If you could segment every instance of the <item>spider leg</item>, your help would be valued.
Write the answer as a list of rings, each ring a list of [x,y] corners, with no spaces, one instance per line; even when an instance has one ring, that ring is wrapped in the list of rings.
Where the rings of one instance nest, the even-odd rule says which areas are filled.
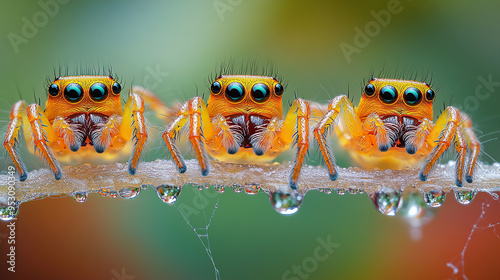
[[[167,126],[167,128],[163,134],[163,138],[171,154],[174,161],[177,165],[180,173],[184,173],[186,170],[184,160],[175,144],[174,139],[182,128],[189,120],[189,140],[192,145],[201,168],[201,174],[206,177],[209,173],[209,168],[207,154],[202,139],[211,140],[214,136],[214,132],[210,118],[207,111],[206,104],[201,97],[194,97],[184,104],[179,111],[175,120]]]
[[[18,141],[19,131],[21,127],[23,122],[23,118],[26,118],[25,110],[26,110],[26,101],[17,101],[14,105],[11,111],[10,116],[10,120],[5,137],[4,144],[5,149],[9,154],[12,160],[18,171],[19,175],[19,180],[23,181],[27,179],[27,171],[24,163],[19,155],[18,147]]]
[[[54,174],[55,179],[58,180],[62,178],[62,172],[59,164],[53,154],[51,149],[46,143],[52,143],[56,144],[58,143],[56,134],[40,106],[37,104],[32,104],[27,107],[27,117],[29,122],[31,126],[33,143],[40,152],[43,158],[47,160],[48,163]]]
[[[170,122],[172,117],[176,117],[176,110],[170,108],[165,105],[154,93],[149,90],[139,86],[133,86],[131,90],[132,93],[140,95],[151,110],[155,112],[157,117],[162,120],[166,122]]]
[[[446,108],[446,109],[438,119],[432,131],[428,140],[430,145],[434,146],[434,148],[427,160],[420,169],[419,176],[421,181],[426,181],[429,173],[439,158],[449,147],[453,140],[455,143],[455,147],[458,153],[456,173],[456,185],[460,187],[462,184],[463,173],[467,151],[467,146],[464,135],[459,128],[461,121],[461,116],[459,110],[451,106]],[[434,139],[438,139],[435,142]]]
[[[478,157],[480,152],[481,146],[472,128],[472,123],[469,117],[462,113],[462,122],[459,127],[463,130],[464,137],[470,152],[469,155],[469,159],[467,164],[466,179],[468,183],[473,183],[473,173],[474,173]]]
[[[280,132],[277,136],[280,142],[291,143],[295,130],[297,133],[297,150],[295,154],[295,159],[289,179],[289,186],[293,189],[297,189],[297,184],[303,162],[307,153],[309,146],[309,123],[311,111],[308,101],[299,98],[294,101],[285,118]]]
[[[128,171],[131,175],[135,175],[141,153],[148,136],[144,115],[144,100],[140,95],[131,93],[125,105],[122,121],[120,128],[120,136],[127,141],[131,139],[135,139],[134,147],[128,163]]]
[[[363,146],[368,145],[364,139],[364,134],[363,125],[359,118],[357,117],[355,109],[348,97],[343,95],[334,98],[328,106],[328,110],[326,113],[313,130],[314,136],[319,145],[320,150],[329,172],[330,178],[334,182],[338,176],[336,169],[335,161],[328,142],[326,138],[326,130],[332,125],[333,121],[337,119],[340,113],[344,120],[347,131],[359,144]]]

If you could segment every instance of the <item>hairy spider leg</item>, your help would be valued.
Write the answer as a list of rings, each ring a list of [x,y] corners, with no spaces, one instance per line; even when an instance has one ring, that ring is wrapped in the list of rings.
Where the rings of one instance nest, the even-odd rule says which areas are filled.
[[[166,122],[170,122],[172,117],[176,116],[176,110],[168,107],[151,91],[140,86],[133,86],[131,90],[132,93],[140,95],[144,100],[145,104],[147,104],[148,108],[155,112],[157,118]]]
[[[286,148],[293,141],[295,132],[297,133],[296,137],[297,152],[296,150],[294,163],[289,178],[289,186],[293,189],[297,189],[297,184],[301,169],[302,164],[309,148],[309,124],[311,116],[311,111],[309,103],[305,100],[299,98],[294,101],[285,118],[283,121],[276,117],[271,120],[269,124],[261,134],[261,138],[257,145],[262,151],[264,153],[269,150],[274,151],[280,151]]]
[[[330,180],[334,181],[337,179],[338,175],[336,168],[335,160],[330,147],[329,143],[326,138],[327,130],[337,118],[341,115],[343,120],[344,120],[347,132],[354,138],[354,140],[362,146],[366,146],[368,145],[364,137],[363,124],[356,114],[355,109],[348,97],[343,95],[334,98],[328,106],[328,109],[326,113],[313,130],[314,136],[318,144],[329,173]]]
[[[210,141],[215,135],[213,127],[208,114],[206,104],[201,97],[194,97],[184,104],[181,107],[177,114],[177,118],[171,123],[167,127],[163,134],[163,138],[171,154],[173,159],[177,166],[180,173],[184,173],[186,170],[186,166],[184,160],[175,143],[175,139],[178,135],[179,131],[189,122],[189,140],[193,147],[201,169],[201,174],[206,177],[209,173],[209,167],[207,153],[203,145],[202,136],[205,141]]]
[[[131,92],[125,105],[122,122],[120,128],[120,135],[123,140],[128,141],[131,139],[135,139],[135,141],[132,153],[128,162],[128,171],[131,175],[135,175],[139,160],[139,159],[145,143],[148,137],[148,133],[144,116],[144,99],[139,95]]]
[[[29,123],[27,118],[26,111],[26,107],[27,105],[25,101],[22,100],[15,103],[12,108],[10,115],[10,121],[7,130],[6,136],[4,142],[4,147],[11,157],[16,168],[19,174],[19,180],[23,181],[27,179],[27,170],[25,165],[21,158],[20,158],[18,149],[19,141],[18,142],[19,132],[20,128],[25,124],[23,128],[25,132],[25,136],[29,136],[30,138],[25,140],[29,143],[31,143],[31,134],[26,133],[29,128],[25,125]]]
[[[41,107],[37,104],[32,104],[26,107],[26,101],[18,101],[13,106],[10,117],[11,120],[9,124],[4,142],[4,146],[11,156],[19,174],[19,180],[23,181],[27,179],[27,171],[25,165],[19,155],[17,147],[20,127],[23,126],[23,131],[27,142],[33,143],[35,148],[39,151],[42,157],[46,160],[54,174],[55,179],[58,180],[62,177],[62,172],[59,164],[55,158],[49,145],[52,143],[58,143],[56,134]]]
[[[426,181],[431,170],[440,156],[448,149],[453,141],[458,154],[456,162],[456,177],[455,184],[460,187],[464,184],[462,183],[466,159],[468,148],[467,139],[472,147],[467,169],[466,180],[472,182],[474,169],[480,148],[480,144],[472,131],[470,121],[462,122],[462,117],[456,107],[448,106],[438,119],[428,139],[429,144],[435,147],[434,148],[419,172],[419,176],[422,181]]]

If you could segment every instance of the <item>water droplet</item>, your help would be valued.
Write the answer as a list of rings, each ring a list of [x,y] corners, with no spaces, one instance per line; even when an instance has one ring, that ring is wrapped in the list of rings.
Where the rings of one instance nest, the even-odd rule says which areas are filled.
[[[8,199],[4,199],[0,199],[0,220],[6,222],[13,220],[18,215],[19,209],[21,203],[17,200],[13,203],[9,205]]]
[[[97,191],[97,193],[103,196],[109,197],[112,198],[116,198],[118,196],[118,192],[116,190],[108,188],[104,188],[102,189]]]
[[[369,196],[377,210],[384,215],[393,216],[397,213],[396,212],[401,205],[401,191],[387,188],[378,191],[374,193],[369,194]]]
[[[88,192],[84,191],[80,191],[78,192],[74,192],[72,195],[76,202],[82,203],[86,201],[88,197]]]
[[[434,208],[427,206],[423,199],[421,194],[416,191],[415,191],[404,194],[402,205],[398,213],[409,225],[409,230],[410,238],[415,241],[418,241],[422,239],[422,226],[426,224],[431,221],[434,215],[433,210],[435,210]]]
[[[333,188],[321,188],[320,190],[322,191],[326,194],[331,194],[333,190],[331,189]]]
[[[233,184],[232,189],[233,187],[234,192],[238,193],[242,192],[243,188],[241,185],[237,184]]]
[[[269,197],[273,207],[276,211],[280,213],[285,215],[289,215],[293,214],[297,212],[302,202],[302,196],[295,192],[291,194],[287,193],[284,193],[280,191],[276,191],[271,193],[270,193]]]
[[[144,190],[145,190],[149,187],[155,188],[154,187],[154,185],[150,184],[143,184],[142,186],[141,184],[141,189]]]
[[[363,194],[365,192],[364,189],[358,189],[358,193],[361,194]]]
[[[163,202],[171,204],[175,202],[177,199],[180,193],[182,188],[180,186],[162,185],[156,188],[158,196]]]
[[[427,207],[426,203],[424,202],[418,192],[412,192],[407,195],[404,196],[402,206],[398,212],[401,215],[406,217],[407,218],[419,218],[423,215],[425,207]]]
[[[458,202],[465,205],[470,204],[471,202],[474,198],[477,192],[476,191],[462,190],[454,190],[455,197]]]
[[[358,193],[358,189],[354,188],[349,188],[348,191],[350,194],[354,195]]]
[[[225,189],[225,187],[221,185],[215,185],[214,187],[216,191],[220,193],[224,193]]]
[[[119,192],[120,197],[124,198],[125,199],[132,199],[136,197],[140,193],[141,189],[142,188],[121,188]]]
[[[345,195],[345,190],[343,189],[338,189],[336,190],[338,195]]]
[[[253,195],[258,193],[260,189],[260,187],[259,185],[255,183],[250,183],[252,184],[246,184],[244,189],[247,194]]]
[[[199,189],[200,191],[204,189],[205,188],[201,185],[198,185],[197,189],[198,187],[198,191]]]
[[[432,190],[424,194],[424,200],[427,204],[428,205],[432,207],[440,207],[443,203],[445,199],[446,194],[444,191],[440,190]]]

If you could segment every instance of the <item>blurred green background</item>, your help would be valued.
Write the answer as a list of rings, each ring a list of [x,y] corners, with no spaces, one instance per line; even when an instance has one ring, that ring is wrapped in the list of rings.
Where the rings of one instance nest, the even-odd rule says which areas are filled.
[[[496,1],[355,1],[348,2],[322,1],[209,0],[205,1],[20,1],[2,1],[0,12],[0,71],[2,123],[6,126],[11,105],[21,96],[30,103],[46,97],[46,80],[53,77],[54,69],[69,67],[70,71],[81,67],[111,66],[125,88],[135,84],[150,88],[166,102],[184,101],[198,94],[207,94],[207,79],[223,61],[234,60],[236,68],[243,62],[254,60],[263,65],[271,61],[288,85],[284,104],[292,102],[294,95],[326,104],[333,96],[350,92],[357,104],[363,83],[373,73],[421,79],[432,75],[432,84],[436,90],[435,115],[450,104],[470,114],[485,151],[481,160],[490,163],[500,158],[498,145],[500,90],[500,51],[500,3]],[[328,238],[341,245],[307,275],[307,279],[440,279],[453,277],[452,270],[445,265],[461,252],[474,222],[481,212],[481,201],[492,201],[488,195],[480,195],[470,206],[461,206],[450,196],[433,220],[423,227],[423,237],[419,242],[410,239],[408,226],[402,219],[386,217],[376,212],[366,195],[327,195],[316,192],[308,194],[299,212],[291,217],[276,214],[264,193],[252,197],[227,191],[221,197],[210,228],[212,253],[223,279],[306,279],[304,275],[285,273],[313,256],[319,238]],[[78,204],[70,198],[32,202],[21,206],[17,229],[18,279],[33,277],[57,279],[117,279],[123,268],[137,279],[214,279],[213,269],[204,249],[192,231],[175,208],[160,201],[151,189],[132,201],[112,200],[92,195],[86,203]],[[500,240],[489,229],[476,233],[466,254],[466,273],[474,278],[499,277]],[[165,157],[166,153],[158,138],[151,141],[145,160]],[[200,206],[195,200],[200,194],[193,190],[183,190],[177,205]],[[43,163],[23,149],[22,155],[30,169],[41,168]],[[148,113],[152,133],[161,133],[161,123]],[[497,201],[493,201],[488,219],[498,222]],[[340,165],[349,166],[348,160],[337,147],[336,154]],[[190,216],[199,226],[205,223],[198,212]],[[340,45],[357,48],[347,56]],[[310,157],[313,164],[317,164],[318,153],[312,150]],[[1,259],[7,244],[0,238]],[[2,170],[10,163],[6,157]],[[2,264],[0,276],[7,272]],[[1,224],[0,233],[7,231]]]

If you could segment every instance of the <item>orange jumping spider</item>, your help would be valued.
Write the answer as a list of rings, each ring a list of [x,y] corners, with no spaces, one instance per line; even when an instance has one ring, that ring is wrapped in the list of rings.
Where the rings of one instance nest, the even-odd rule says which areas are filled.
[[[340,143],[349,153],[354,160],[364,168],[400,169],[417,165],[423,162],[419,174],[420,180],[426,181],[430,171],[444,151],[453,143],[458,154],[456,162],[456,186],[463,186],[463,177],[470,184],[473,180],[473,176],[478,156],[480,152],[480,144],[471,128],[472,124],[468,116],[453,107],[447,107],[435,123],[433,123],[433,102],[435,93],[428,84],[416,81],[389,79],[372,79],[366,84],[362,98],[357,108],[353,106],[347,96],[339,96],[333,99],[328,106],[328,110],[314,129],[314,135],[319,144],[320,149],[327,166],[331,180],[335,180],[337,176],[336,167],[331,153],[326,141],[326,131],[333,121],[339,119],[335,128]]]
[[[177,114],[177,118],[168,126],[163,134],[163,138],[181,174],[186,171],[186,165],[174,141],[180,130],[187,125],[189,129],[189,140],[193,147],[201,168],[201,175],[209,175],[209,165],[206,151],[213,158],[227,162],[242,163],[259,163],[271,161],[282,152],[290,147],[294,140],[297,146],[295,158],[289,180],[289,184],[292,189],[296,189],[301,167],[309,146],[309,122],[311,114],[309,103],[302,99],[296,99],[283,120],[282,96],[284,92],[284,87],[276,78],[264,76],[238,75],[221,75],[212,82],[210,88],[210,95],[207,103],[200,97],[195,97],[183,104]]]
[[[55,79],[48,87],[48,97],[44,111],[38,103],[27,106],[25,101],[19,101],[14,104],[10,114],[10,120],[4,142],[4,146],[12,159],[19,173],[20,182],[27,179],[27,170],[17,150],[19,132],[22,128],[27,142],[35,145],[29,145],[31,153],[36,149],[47,162],[54,174],[55,179],[59,180],[63,175],[58,161],[70,162],[76,159],[87,159],[95,158],[111,160],[124,153],[131,153],[128,165],[128,173],[135,175],[140,155],[148,135],[144,115],[144,100],[157,104],[161,107],[161,102],[152,94],[139,88],[134,88],[130,94],[123,110],[120,97],[121,85],[110,76],[83,75],[81,76],[63,76]],[[135,140],[132,146],[129,140]],[[96,152],[101,155],[96,158]]]

